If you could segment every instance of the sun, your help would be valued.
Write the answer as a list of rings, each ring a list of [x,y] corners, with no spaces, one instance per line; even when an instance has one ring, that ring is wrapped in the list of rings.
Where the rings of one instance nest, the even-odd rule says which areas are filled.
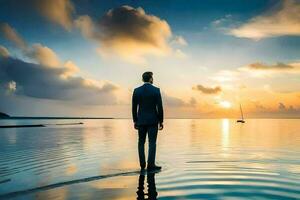
[[[232,106],[231,102],[227,101],[221,101],[219,104],[220,106],[227,109],[232,107]]]

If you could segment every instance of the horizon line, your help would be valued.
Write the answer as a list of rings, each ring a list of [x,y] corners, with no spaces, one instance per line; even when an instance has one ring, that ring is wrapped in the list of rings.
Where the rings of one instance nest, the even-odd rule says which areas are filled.
[[[54,119],[52,120],[59,119],[133,119],[130,117],[77,117],[69,117],[51,116],[9,116],[11,117],[6,117],[0,118],[0,120],[8,120],[25,119],[23,120],[32,119],[40,120],[47,119],[49,120]],[[165,117],[165,119],[240,119],[237,117],[238,118],[230,117]],[[249,117],[245,119],[300,119],[300,117]]]

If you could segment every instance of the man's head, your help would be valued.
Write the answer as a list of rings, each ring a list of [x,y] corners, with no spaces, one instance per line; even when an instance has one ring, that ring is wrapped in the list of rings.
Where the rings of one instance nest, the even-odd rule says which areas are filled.
[[[153,81],[153,73],[148,71],[149,72],[144,72],[142,76],[142,78],[143,82],[147,83],[151,83],[152,85]]]

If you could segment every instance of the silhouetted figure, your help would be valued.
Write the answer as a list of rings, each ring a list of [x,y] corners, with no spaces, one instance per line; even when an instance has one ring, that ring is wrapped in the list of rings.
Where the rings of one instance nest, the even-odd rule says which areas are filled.
[[[148,162],[147,170],[158,170],[162,168],[155,165],[156,145],[158,126],[159,124],[159,130],[163,130],[163,110],[161,94],[159,88],[153,86],[153,72],[145,72],[142,76],[144,84],[134,90],[132,100],[132,114],[134,123],[134,127],[138,130],[138,147],[140,166],[143,170],[146,166],[144,146],[146,140],[147,132],[148,134],[149,146],[148,159],[147,164]]]
[[[158,195],[157,191],[156,190],[155,177],[155,173],[148,173],[147,175],[148,193],[145,193],[144,189],[144,183],[145,175],[141,174],[140,173],[139,180],[138,189],[136,193],[137,193],[137,200],[156,200]]]

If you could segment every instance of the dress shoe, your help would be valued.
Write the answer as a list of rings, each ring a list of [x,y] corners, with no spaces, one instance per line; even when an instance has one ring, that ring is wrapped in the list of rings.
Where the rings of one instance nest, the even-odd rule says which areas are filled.
[[[152,166],[148,166],[147,169],[148,171],[161,170],[162,167],[160,166],[154,165],[150,165]]]

